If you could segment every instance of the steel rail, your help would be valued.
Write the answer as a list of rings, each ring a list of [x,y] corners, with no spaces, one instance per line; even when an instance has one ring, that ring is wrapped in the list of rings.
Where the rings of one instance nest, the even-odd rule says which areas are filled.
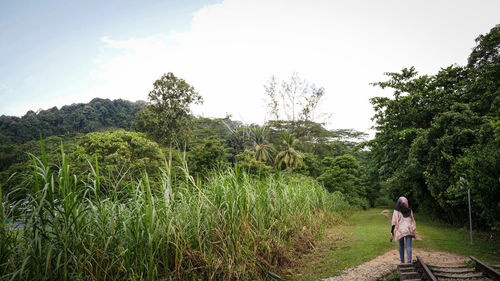
[[[469,256],[470,259],[476,263],[475,268],[479,270],[485,275],[491,278],[496,281],[500,281],[500,272],[487,264],[472,256]]]
[[[417,256],[417,263],[416,261],[417,270],[423,275],[422,277],[426,280],[434,281],[438,281],[438,280],[432,272],[419,256]]]

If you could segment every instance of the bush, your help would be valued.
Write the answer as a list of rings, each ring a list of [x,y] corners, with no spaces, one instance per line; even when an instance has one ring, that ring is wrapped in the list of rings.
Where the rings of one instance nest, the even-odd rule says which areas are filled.
[[[209,138],[202,143],[194,146],[191,150],[188,155],[189,164],[190,168],[190,172],[198,176],[206,176],[211,170],[220,166],[224,166],[228,164],[226,152],[224,147],[222,143],[218,140],[214,138]]]
[[[86,172],[90,172],[88,162],[95,164],[96,160],[102,166],[112,170],[128,170],[129,174],[137,176],[141,173],[145,171],[151,174],[155,174],[159,172],[159,167],[163,166],[165,158],[162,151],[157,143],[147,139],[144,134],[120,130],[111,132],[97,132],[87,134],[81,137],[75,150],[70,156],[76,164],[77,173]]]
[[[236,168],[242,172],[263,177],[266,177],[270,175],[273,169],[273,168],[267,165],[263,162],[255,159],[255,153],[252,151],[246,150],[236,155],[237,162],[236,163]]]
[[[384,195],[385,196],[381,196],[375,199],[374,206],[377,207],[393,207],[395,203],[395,201],[390,199],[388,196]]]

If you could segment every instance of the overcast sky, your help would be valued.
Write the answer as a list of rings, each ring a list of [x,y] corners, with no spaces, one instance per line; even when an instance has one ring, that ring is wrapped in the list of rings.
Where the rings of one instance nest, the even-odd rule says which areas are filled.
[[[368,98],[393,93],[372,87],[368,83],[384,80],[383,72],[398,71],[404,67],[415,66],[421,74],[434,74],[441,68],[453,64],[464,65],[478,35],[486,33],[495,25],[500,23],[500,0],[458,1],[349,0],[343,1],[290,0],[164,1],[149,0],[143,1],[122,0],[118,1],[77,0],[71,1],[17,1],[1,0],[0,8],[0,114],[20,116],[30,111],[79,102],[87,102],[96,97],[113,99],[146,100],[153,82],[167,72],[172,72],[194,86],[206,102],[194,108],[195,114],[210,117],[222,117],[229,113],[237,120],[262,124],[266,117],[264,86],[272,74],[286,80],[295,72],[308,81],[326,89],[326,95],[318,111],[332,115],[328,128],[351,128],[367,132],[372,125],[373,112]]]

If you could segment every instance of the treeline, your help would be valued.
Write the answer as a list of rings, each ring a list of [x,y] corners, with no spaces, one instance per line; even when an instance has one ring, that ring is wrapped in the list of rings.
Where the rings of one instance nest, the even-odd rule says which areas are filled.
[[[100,116],[110,116],[108,121],[99,123],[100,127],[85,127],[85,131],[97,128],[103,132],[81,133],[77,131],[70,131],[65,134],[57,134],[60,127],[47,123],[43,133],[47,158],[50,163],[58,163],[63,148],[74,173],[84,175],[92,172],[90,164],[99,165],[108,175],[103,183],[107,188],[117,188],[115,180],[121,177],[125,180],[142,177],[144,172],[153,175],[161,173],[167,168],[175,178],[179,166],[185,169],[196,179],[204,181],[211,172],[220,168],[233,167],[253,176],[266,178],[281,170],[292,176],[305,176],[316,180],[329,191],[341,193],[354,206],[365,208],[374,205],[379,196],[378,187],[370,170],[370,152],[362,150],[359,144],[366,137],[365,133],[347,129],[327,130],[323,123],[312,121],[314,110],[325,90],[310,85],[295,74],[287,81],[280,81],[276,78],[271,79],[268,94],[273,105],[271,109],[275,118],[262,125],[248,124],[233,120],[228,116],[224,118],[193,117],[188,105],[201,98],[188,83],[170,73],[156,81],[147,103],[133,103],[121,100],[115,101],[95,99],[89,104],[74,105],[60,109],[68,116],[74,116],[82,113],[82,108],[95,108],[94,115],[86,116],[87,120],[93,120]],[[25,180],[31,164],[29,155],[41,155],[39,135],[35,139],[19,144],[4,144],[0,146],[0,180],[5,194],[20,187],[23,192],[15,195],[20,198],[30,193],[31,183]],[[125,110],[103,110],[114,104],[130,106]],[[37,115],[41,120],[47,113],[43,111]],[[115,130],[125,123],[129,125],[122,130]],[[291,110],[291,99],[296,103]],[[170,92],[172,96],[160,96]],[[295,116],[289,112],[300,112]],[[116,112],[111,115],[104,112]],[[129,116],[124,116],[128,110]]]
[[[457,223],[464,223],[468,220],[467,189],[471,190],[473,221],[477,225],[496,230],[500,228],[500,45],[500,25],[496,25],[488,34],[479,36],[465,66],[454,65],[441,69],[436,75],[419,75],[413,67],[404,69],[398,73],[387,73],[389,80],[374,84],[383,88],[390,88],[394,90],[393,98],[375,98],[371,100],[376,111],[375,117],[377,133],[375,138],[370,144],[382,189],[394,198],[405,195],[419,208],[435,214],[444,219]]]
[[[37,113],[29,112],[13,126],[6,126],[3,122],[4,135],[13,135],[22,128],[31,134],[20,134],[15,142],[29,141],[18,144],[1,144],[0,149],[0,178],[5,193],[24,185],[24,194],[29,193],[30,183],[24,180],[29,169],[29,154],[41,155],[39,140],[41,130],[45,140],[47,156],[51,163],[59,163],[62,145],[75,173],[83,175],[92,172],[89,164],[100,164],[112,179],[126,174],[125,179],[140,178],[145,171],[152,175],[161,172],[167,161],[169,170],[175,174],[176,168],[186,164],[190,174],[203,181],[212,170],[227,167],[234,167],[254,176],[267,177],[281,170],[292,175],[302,175],[315,179],[326,187],[329,192],[341,192],[351,204],[365,208],[374,204],[378,194],[378,185],[372,183],[368,171],[369,162],[368,151],[363,151],[357,146],[367,135],[353,130],[327,130],[321,122],[312,121],[312,114],[323,93],[323,89],[311,86],[294,74],[290,80],[278,84],[277,77],[271,80],[273,92],[268,93],[274,105],[275,120],[271,120],[262,125],[248,124],[233,120],[229,116],[224,118],[194,117],[189,110],[189,104],[201,99],[189,84],[170,73],[155,82],[155,89],[150,94],[148,103],[133,103],[121,100],[114,101],[95,99],[88,104],[79,104]],[[291,111],[289,99],[296,101],[296,107]],[[172,96],[166,97],[159,96],[170,91],[175,92]],[[287,113],[292,111],[303,112],[294,116]],[[55,123],[47,120],[58,120],[57,116],[66,116]],[[3,117],[7,120],[18,120],[11,117]],[[110,179],[107,185],[115,186]],[[70,122],[74,120],[85,120],[81,122]],[[301,99],[314,102],[304,103]],[[184,97],[178,93],[186,92]]]
[[[41,110],[37,112],[29,111],[22,117],[6,116],[4,115],[0,116],[0,141],[2,144],[13,143],[20,144],[32,140],[39,139],[41,134],[44,137],[56,135],[62,135],[70,133],[85,133],[103,130],[111,128],[120,128],[129,130],[134,119],[135,113],[145,106],[145,102],[140,101],[136,102],[132,102],[120,99],[112,101],[108,99],[95,98],[88,103],[81,103],[63,106],[59,109],[55,107],[45,110]]]
[[[181,167],[186,163],[190,174],[203,181],[212,170],[227,167],[235,167],[249,174],[262,178],[269,177],[278,170],[284,170],[288,173],[315,178],[331,192],[338,191],[345,195],[351,203],[361,207],[367,207],[373,204],[378,195],[378,190],[371,189],[366,171],[368,152],[357,149],[355,140],[361,141],[365,134],[351,130],[327,130],[317,123],[309,124],[321,130],[315,133],[311,128],[306,129],[315,137],[315,142],[308,142],[303,139],[288,135],[288,143],[283,142],[283,122],[270,122],[266,128],[256,125],[247,125],[229,118],[212,118],[198,117],[193,119],[193,125],[191,141],[182,146],[175,146],[172,151],[172,167]],[[46,156],[50,163],[60,163],[61,148],[63,148],[74,173],[84,175],[92,172],[89,164],[97,164],[113,179],[125,174],[124,179],[140,178],[143,172],[153,175],[160,173],[166,166],[169,152],[169,148],[150,139],[145,133],[116,130],[115,131],[95,132],[84,134],[70,134],[59,136],[51,136],[44,139]],[[28,194],[30,182],[25,181],[31,164],[29,154],[41,155],[40,141],[30,141],[20,145],[9,145],[10,149],[0,154],[0,176],[5,194],[21,186]],[[105,180],[102,185],[110,187],[116,184],[111,181]],[[173,169],[173,177],[178,169]],[[281,153],[283,157],[276,157]]]
[[[261,126],[256,124],[244,125],[226,118],[221,119],[193,118],[187,114],[188,104],[204,102],[194,88],[181,79],[170,73],[164,75],[153,84],[154,88],[149,94],[149,104],[136,114],[136,120],[133,125],[133,129],[144,133],[151,139],[168,148],[168,159],[175,159],[172,148],[178,147],[180,151],[186,151],[190,172],[201,178],[217,167],[230,165],[254,175],[268,176],[277,171],[285,171],[291,174],[301,174],[316,179],[330,191],[342,193],[351,204],[364,208],[374,204],[378,192],[371,189],[377,185],[369,184],[370,178],[366,172],[367,157],[363,157],[369,152],[360,150],[352,141],[361,141],[366,134],[352,130],[327,130],[322,122],[317,121],[316,109],[324,94],[324,89],[309,83],[294,73],[289,80],[282,81],[273,76],[265,87],[268,105],[272,119]]]

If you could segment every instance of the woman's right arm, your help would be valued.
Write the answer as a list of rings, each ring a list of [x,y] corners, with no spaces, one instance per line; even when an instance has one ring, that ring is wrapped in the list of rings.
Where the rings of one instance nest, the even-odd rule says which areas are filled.
[[[391,234],[394,234],[394,230],[395,226],[396,225],[398,220],[397,219],[397,213],[394,209],[391,223],[392,225],[391,230]]]

